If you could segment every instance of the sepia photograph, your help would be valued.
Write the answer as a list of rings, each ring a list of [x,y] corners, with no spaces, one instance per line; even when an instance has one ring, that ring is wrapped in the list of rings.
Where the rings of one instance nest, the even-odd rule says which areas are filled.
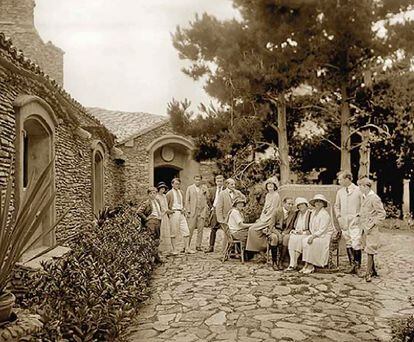
[[[271,342],[275,341],[332,342],[386,341],[414,342],[414,0],[16,0],[0,0],[0,342],[86,342],[91,341],[148,342]]]

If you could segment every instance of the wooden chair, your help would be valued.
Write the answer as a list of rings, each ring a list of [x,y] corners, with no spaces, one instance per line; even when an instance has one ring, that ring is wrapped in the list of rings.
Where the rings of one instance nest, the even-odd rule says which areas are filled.
[[[225,247],[223,254],[222,262],[226,261],[228,259],[233,256],[238,257],[240,257],[242,263],[244,263],[244,254],[245,248],[243,242],[240,240],[235,240],[232,236],[230,232],[229,228],[227,224],[222,224],[222,228],[227,239],[227,244]],[[234,252],[233,250],[234,247]]]

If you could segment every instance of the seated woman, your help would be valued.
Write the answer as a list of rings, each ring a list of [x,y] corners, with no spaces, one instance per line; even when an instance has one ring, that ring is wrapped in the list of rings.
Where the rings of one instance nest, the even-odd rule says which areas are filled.
[[[305,262],[305,266],[301,271],[302,273],[307,274],[314,272],[315,266],[322,267],[327,265],[329,257],[329,247],[333,229],[331,218],[327,210],[325,209],[329,204],[325,196],[318,194],[310,201],[311,205],[315,207],[315,209],[312,213],[309,227],[311,235],[305,238],[303,242],[303,259]]]
[[[233,201],[232,205],[232,209],[229,211],[228,216],[226,221],[229,229],[230,233],[234,239],[242,241],[244,245],[247,239],[248,230],[251,224],[244,223],[244,216],[242,210],[246,203],[246,198],[243,196],[237,196]]]
[[[303,241],[310,233],[309,228],[311,213],[309,209],[309,202],[305,198],[299,197],[295,199],[295,206],[297,209],[291,221],[291,227],[287,227],[290,229],[290,234],[289,238],[288,247],[290,258],[290,262],[289,266],[285,271],[293,271],[297,269],[297,262],[300,255],[303,251]]]
[[[277,251],[277,247],[282,238],[281,234],[278,230],[269,228],[278,212],[280,212],[281,202],[280,197],[277,191],[278,187],[278,182],[276,178],[271,178],[266,181],[265,186],[267,193],[265,199],[265,203],[260,216],[258,220],[251,225],[248,234],[246,250],[253,252],[265,252],[267,248],[268,241],[271,247],[273,265],[276,265]]]

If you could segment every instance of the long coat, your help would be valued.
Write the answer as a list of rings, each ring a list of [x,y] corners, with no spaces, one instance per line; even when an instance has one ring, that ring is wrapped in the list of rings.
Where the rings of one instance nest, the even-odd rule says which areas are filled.
[[[196,215],[206,219],[208,208],[206,195],[200,187],[199,192],[198,194],[195,184],[191,184],[187,189],[185,199],[185,207],[189,215],[189,219],[191,219]],[[199,209],[199,212],[196,210]]]
[[[346,188],[344,187],[338,190],[334,207],[336,216],[341,229],[344,230],[352,229],[355,226],[357,226],[357,214],[359,213],[362,201],[362,194],[359,189],[359,187],[352,183],[348,188],[348,193]]]
[[[361,209],[359,215],[359,223],[364,232],[365,248],[365,252],[369,254],[376,254],[379,247],[379,225],[386,217],[386,213],[381,200],[379,196],[372,191],[370,191],[365,197],[361,205]]]
[[[220,223],[225,223],[225,221],[227,217],[227,215],[232,207],[232,203],[233,199],[230,195],[230,190],[228,189],[224,189],[219,195],[217,203],[216,210],[217,221]],[[243,196],[243,195],[240,191],[235,189],[234,192],[234,198],[239,196]]]
[[[249,229],[247,242],[246,249],[250,251],[262,251],[266,250],[268,241],[267,236],[271,232],[265,228],[269,228],[273,218],[280,212],[280,197],[278,193],[274,192],[273,194],[267,192],[264,206],[261,214],[259,218]]]
[[[311,215],[310,223],[309,228],[313,237],[314,237],[313,241],[310,245],[308,242],[309,236],[306,237],[303,241],[303,260],[307,262],[316,266],[323,267],[327,265],[329,258],[329,247],[331,238],[333,231],[333,227],[331,218],[328,212],[324,207],[318,212],[314,211]]]

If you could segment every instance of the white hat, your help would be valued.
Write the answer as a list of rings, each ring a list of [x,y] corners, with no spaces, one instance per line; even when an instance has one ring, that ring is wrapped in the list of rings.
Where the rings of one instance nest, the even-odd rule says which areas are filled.
[[[316,194],[313,198],[313,199],[309,201],[312,206],[314,206],[315,201],[320,201],[324,202],[324,206],[327,207],[329,203],[329,202],[324,195],[320,194]]]
[[[275,188],[276,191],[279,187],[279,182],[276,176],[272,176],[274,177],[271,177],[265,181],[264,186],[266,190],[267,188],[267,184],[271,183],[274,184]]]
[[[301,197],[297,197],[295,200],[295,206],[298,207],[298,205],[303,204],[307,204],[305,205],[309,206],[309,203],[305,198]]]

